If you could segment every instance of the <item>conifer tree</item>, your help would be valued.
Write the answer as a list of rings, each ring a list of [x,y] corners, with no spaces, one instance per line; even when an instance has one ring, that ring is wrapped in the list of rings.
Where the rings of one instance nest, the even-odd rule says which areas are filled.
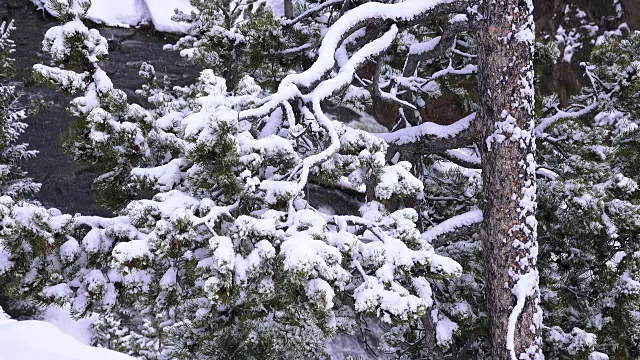
[[[282,44],[280,37],[283,33],[276,18],[265,2],[253,0],[191,0],[191,5],[196,9],[189,14],[180,11],[174,16],[174,20],[188,23],[190,25],[186,35],[173,45],[165,45],[166,50],[179,51],[181,56],[191,61],[203,69],[210,69],[225,79],[230,88],[234,88],[245,74],[257,79],[262,83],[267,83],[273,86],[286,74],[286,69],[282,68],[283,56],[277,56],[277,50]],[[267,57],[271,58],[269,62],[263,61]]]
[[[17,144],[18,137],[25,131],[27,125],[23,122],[26,117],[26,110],[20,106],[18,93],[14,85],[10,83],[14,70],[14,61],[11,54],[15,51],[15,45],[10,38],[11,32],[15,30],[12,22],[0,24],[0,195],[19,199],[31,195],[39,189],[40,185],[28,178],[20,163],[36,155],[36,151],[27,149],[27,144]]]
[[[520,63],[531,71],[533,36],[529,4],[515,4],[521,17],[506,19],[465,2],[408,0],[402,3],[378,2],[341,9],[342,1],[304,2],[294,9],[294,16],[278,25],[265,8],[238,2],[193,2],[202,14],[177,15],[191,23],[191,33],[172,47],[204,68],[194,85],[170,88],[159,83],[152,66],[144,64],[139,72],[146,82],[141,91],[153,106],[148,109],[129,103],[125,94],[114,86],[99,64],[107,55],[105,38],[82,23],[86,2],[52,2],[63,24],[48,31],[44,44],[57,66],[35,66],[36,76],[77,97],[69,108],[78,119],[65,143],[75,159],[100,163],[103,171],[95,186],[106,195],[100,199],[119,215],[110,219],[64,216],[54,212],[33,211],[52,250],[27,257],[45,265],[28,282],[43,302],[70,303],[76,315],[100,312],[94,343],[145,358],[323,358],[326,338],[341,332],[365,331],[367,317],[376,317],[385,325],[379,349],[401,359],[508,358],[519,352],[540,355],[539,330],[543,329],[547,356],[570,359],[636,358],[637,352],[638,263],[637,258],[637,144],[638,36],[603,42],[583,69],[591,84],[562,110],[555,96],[542,99],[533,113],[533,72],[512,85],[518,107],[491,90],[499,71],[487,71],[501,62],[492,45],[511,55],[502,42],[511,20],[522,26],[506,40],[521,50]],[[516,201],[521,212],[512,217],[519,243],[504,234],[506,248],[518,252],[521,267],[492,269],[509,275],[507,292],[492,285],[505,307],[497,311],[485,303],[487,263],[487,234],[509,228],[486,226],[500,216],[488,203]],[[370,134],[331,120],[324,111],[327,101],[369,111],[382,102],[390,107],[390,133]],[[364,192],[365,202],[357,214],[328,215],[313,206],[306,193],[309,183]],[[446,96],[456,96],[466,114],[450,126],[430,122],[429,104]],[[501,182],[490,170],[498,164],[501,169],[518,166],[517,195],[494,194]],[[310,62],[303,67],[284,61],[269,69],[254,61],[275,48],[277,56]],[[497,124],[484,95],[510,108]],[[541,303],[538,299],[535,231],[540,237]],[[516,323],[525,319],[534,325],[532,334]],[[17,219],[14,203],[7,201],[6,213]],[[535,175],[538,179],[539,208],[534,205]],[[543,326],[538,304],[545,309]]]
[[[26,110],[20,106],[18,93],[15,87],[11,82],[14,71],[14,60],[11,56],[15,50],[15,44],[9,37],[15,29],[12,21],[0,23],[0,200],[1,204],[0,217],[0,301],[7,311],[16,311],[25,304],[20,302],[22,289],[20,285],[24,275],[35,270],[37,265],[32,263],[34,250],[24,247],[24,240],[20,238],[26,234],[16,229],[19,225],[12,219],[16,214],[16,202],[26,207],[31,206],[22,200],[38,191],[40,185],[27,177],[21,163],[25,160],[35,156],[37,152],[33,150],[28,150],[27,145],[17,143],[19,136],[24,133],[27,126],[23,121],[26,117]],[[38,233],[37,223],[30,227],[34,235]]]
[[[375,314],[388,323],[404,323],[422,316],[432,303],[427,276],[452,277],[461,273],[458,263],[436,254],[416,229],[417,213],[412,209],[388,209],[385,204],[417,195],[423,186],[410,172],[410,163],[385,164],[387,145],[382,139],[328,120],[319,107],[320,98],[313,100],[313,109],[301,104],[264,102],[261,89],[250,76],[241,78],[234,91],[228,91],[225,80],[204,69],[195,85],[166,91],[156,86],[152,67],[143,66],[142,73],[148,82],[143,91],[162,106],[151,111],[126,103],[126,96],[114,87],[98,64],[106,54],[104,38],[81,23],[81,15],[46,32],[45,48],[64,69],[39,65],[33,68],[39,77],[67,91],[83,95],[74,100],[71,108],[80,121],[66,144],[76,158],[100,159],[106,172],[99,180],[115,195],[123,190],[144,187],[155,193],[152,199],[135,200],[120,208],[119,217],[111,219],[77,218],[76,222],[92,226],[77,252],[81,270],[55,286],[65,290],[66,299],[77,314],[112,311],[117,320],[100,322],[98,338],[124,345],[127,352],[144,357],[228,357],[259,358],[326,357],[322,345],[328,336],[340,330],[352,331],[356,314]],[[304,189],[311,178],[355,188],[368,183],[377,183],[359,215],[326,215],[313,208],[304,198]],[[329,92],[345,85],[349,77],[323,82]],[[119,334],[130,334],[141,341],[125,342]],[[293,85],[298,77],[291,75],[282,81]],[[297,119],[298,113],[307,114],[307,119]]]
[[[631,359],[638,356],[638,318],[634,312],[640,304],[640,288],[637,257],[638,207],[638,173],[635,165],[638,154],[636,144],[639,112],[635,102],[628,100],[638,95],[640,80],[636,58],[638,54],[640,35],[636,32],[624,40],[609,38],[593,50],[589,64],[585,64],[588,75],[594,84],[573,100],[600,104],[599,110],[580,120],[569,119],[556,123],[543,137],[545,172],[541,179],[542,207],[541,211],[542,274],[544,302],[546,312],[547,340],[551,344],[549,354],[555,358],[589,359],[594,358]],[[549,106],[554,106],[555,96],[547,100]]]

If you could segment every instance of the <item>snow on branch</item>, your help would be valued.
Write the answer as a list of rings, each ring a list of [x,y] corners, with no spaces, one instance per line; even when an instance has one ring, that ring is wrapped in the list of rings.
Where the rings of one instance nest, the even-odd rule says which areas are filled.
[[[451,149],[438,154],[439,155],[455,164],[466,168],[473,169],[481,169],[481,160],[479,156],[470,155],[466,153],[463,149]]]
[[[277,91],[270,100],[258,108],[245,110],[238,115],[240,119],[253,118],[265,116],[282,106],[288,108],[284,103],[299,98],[306,103],[310,102],[313,109],[313,115],[320,126],[328,131],[331,142],[330,146],[319,153],[305,159],[293,174],[300,174],[298,186],[302,188],[306,185],[310,168],[338,151],[340,146],[338,136],[329,119],[323,112],[320,102],[351,83],[357,70],[371,58],[383,53],[392,45],[398,32],[397,25],[392,25],[384,35],[366,44],[341,66],[337,75],[329,80],[320,81],[336,67],[336,52],[344,40],[356,31],[376,21],[412,22],[420,19],[428,14],[441,15],[466,10],[466,3],[449,0],[410,0],[399,4],[368,3],[358,7],[341,17],[326,33],[318,52],[318,57],[311,67],[302,73],[289,75],[282,80]],[[291,116],[291,111],[286,112]],[[308,94],[304,93],[308,88]]]
[[[580,64],[584,67],[585,72],[591,83],[593,94],[593,100],[586,106],[583,105],[573,104],[566,110],[561,110],[555,107],[556,112],[552,115],[541,119],[535,129],[536,136],[542,138],[546,137],[545,130],[558,121],[562,119],[576,119],[591,114],[600,108],[602,104],[597,84],[598,80],[593,73],[594,65],[588,66],[584,63]],[[608,98],[612,95],[602,95],[602,98]]]
[[[330,120],[323,112],[321,105],[321,101],[327,98],[339,89],[351,83],[355,74],[356,69],[366,62],[372,56],[384,52],[393,42],[398,32],[397,26],[393,25],[389,31],[380,38],[369,43],[353,55],[345,65],[341,69],[338,75],[321,83],[311,95],[310,93],[314,114],[319,123],[328,130],[331,138],[331,145],[321,152],[315,155],[305,158],[302,164],[302,171],[299,183],[299,189],[302,190],[306,185],[310,168],[314,165],[320,163],[339,150],[340,144],[338,135]]]
[[[270,101],[258,108],[244,111],[240,113],[240,119],[260,117],[270,113],[278,107],[282,102],[292,100],[295,96],[300,94],[299,86],[307,89],[311,88],[331,71],[336,64],[335,53],[342,42],[355,31],[377,21],[382,22],[386,21],[403,22],[421,21],[426,15],[438,16],[465,10],[467,6],[466,2],[450,0],[410,0],[400,3],[392,4],[370,3],[364,4],[350,11],[343,16],[328,30],[323,39],[322,44],[318,52],[318,58],[311,67],[302,73],[289,75],[282,80],[277,92]]]
[[[345,1],[343,0],[329,0],[311,8],[310,8],[303,12],[294,19],[285,21],[283,25],[290,27],[298,23],[303,20],[315,15],[316,14],[329,7],[334,5],[341,4]]]
[[[541,119],[539,124],[535,127],[536,136],[540,137],[544,137],[545,130],[558,121],[562,119],[566,119],[570,118],[574,119],[582,117],[592,113],[598,109],[600,104],[596,99],[588,105],[572,111],[558,110],[552,115]]]
[[[475,128],[474,126],[476,114],[472,113],[450,125],[441,125],[431,122],[427,122],[417,126],[401,129],[392,133],[375,134],[383,139],[390,145],[389,154],[393,155],[394,152],[399,151],[412,154],[427,154],[440,153],[446,150],[461,148],[471,143],[475,136]]]
[[[442,236],[453,233],[465,228],[479,224],[483,221],[483,217],[482,210],[478,210],[476,209],[450,218],[424,232],[422,235],[422,239],[429,242],[432,242]]]
[[[446,28],[442,36],[439,36],[422,43],[414,44],[410,47],[409,56],[408,56],[403,69],[403,76],[408,77],[413,76],[420,62],[427,61],[443,55],[448,51],[454,47],[456,37],[459,33],[471,30],[473,28],[472,24],[465,22],[455,22]]]

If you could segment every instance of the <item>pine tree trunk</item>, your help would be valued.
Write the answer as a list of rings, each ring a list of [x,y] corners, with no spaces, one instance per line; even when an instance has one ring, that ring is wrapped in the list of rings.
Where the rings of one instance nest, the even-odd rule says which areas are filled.
[[[293,19],[293,0],[284,0],[284,14],[286,19]]]
[[[434,322],[432,318],[431,311],[427,311],[427,312],[421,319],[424,329],[425,334],[424,340],[424,344],[430,356],[430,360],[444,360],[444,354],[441,348],[438,346],[436,336],[436,327]]]
[[[481,233],[482,239],[492,352],[494,360],[542,359],[540,331],[542,313],[539,304],[538,274],[536,264],[537,256],[535,164],[535,142],[533,130],[533,39],[534,29],[531,0],[500,0],[483,2],[478,12],[483,16],[478,38],[479,56],[478,73],[481,98],[478,119],[483,141],[483,168],[484,221]]]

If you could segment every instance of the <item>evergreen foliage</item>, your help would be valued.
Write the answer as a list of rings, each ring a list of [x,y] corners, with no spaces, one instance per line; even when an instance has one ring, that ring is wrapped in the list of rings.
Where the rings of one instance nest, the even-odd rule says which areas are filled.
[[[487,145],[475,132],[477,51],[473,32],[477,29],[477,8],[441,3],[435,16],[425,11],[419,23],[404,15],[377,14],[381,23],[358,18],[359,1],[296,1],[292,19],[277,19],[263,1],[191,0],[197,11],[174,18],[191,24],[187,35],[166,49],[176,51],[202,68],[199,78],[189,86],[171,87],[157,79],[153,66],[143,63],[139,73],[145,83],[137,93],[148,99],[149,108],[131,102],[99,65],[108,57],[107,40],[82,21],[91,3],[84,0],[54,0],[47,5],[61,23],[47,31],[43,45],[53,63],[34,67],[35,78],[75,97],[68,109],[76,118],[63,142],[74,161],[99,165],[102,172],[93,185],[99,202],[117,215],[111,218],[66,215],[23,199],[38,188],[19,167],[19,161],[36,153],[14,143],[25,127],[14,87],[0,84],[0,254],[0,284],[5,295],[42,304],[69,306],[76,317],[97,313],[93,343],[145,359],[327,359],[325,344],[333,336],[367,331],[371,321],[382,326],[376,350],[399,359],[491,359],[481,240],[478,233],[483,208],[480,147]],[[536,112],[539,261],[546,356],[555,359],[635,359],[640,357],[640,253],[639,150],[640,32],[624,38],[604,38],[583,67],[590,84],[561,111],[558,97],[538,95]],[[383,120],[395,132],[375,134],[334,121],[322,111],[327,104],[340,104],[355,110],[373,112],[381,103],[391,109]],[[365,199],[357,214],[333,214],[320,211],[307,196],[310,183],[362,193]],[[469,114],[451,126],[429,123],[428,104],[451,100]],[[11,23],[0,26],[0,79],[4,82],[11,73]],[[559,55],[556,43],[537,44],[539,61],[554,61]]]
[[[34,193],[40,188],[40,184],[34,182],[22,167],[23,161],[36,155],[37,151],[28,149],[28,145],[18,143],[19,136],[24,133],[27,124],[23,122],[26,117],[26,110],[21,107],[16,87],[11,83],[15,68],[12,54],[15,50],[15,43],[9,38],[15,28],[12,21],[0,23],[0,204],[0,306],[11,312],[19,312],[18,308],[26,305],[21,301],[24,297],[21,282],[28,273],[32,275],[42,265],[32,262],[39,252],[47,249],[46,239],[50,239],[49,233],[43,233],[47,227],[45,219],[49,214],[42,214],[31,217],[29,209],[33,207],[22,200]],[[25,248],[25,236],[37,243]],[[19,221],[14,220],[17,215],[24,215]]]
[[[265,2],[253,0],[191,0],[191,5],[196,9],[189,14],[178,12],[173,20],[189,23],[187,34],[174,45],[165,45],[166,50],[179,51],[181,56],[191,61],[203,69],[211,69],[216,74],[224,78],[230,87],[234,88],[245,74],[257,79],[274,87],[279,80],[286,74],[286,69],[281,67],[282,57],[274,58],[281,43],[282,30],[279,23]],[[263,61],[267,57],[271,58],[269,62]]]
[[[638,73],[636,59],[640,34],[636,32],[626,39],[608,39],[594,49],[588,69],[592,72],[595,86],[576,99],[586,99],[598,93],[602,111],[590,119],[566,121],[556,124],[543,143],[543,155],[546,169],[541,177],[541,263],[546,323],[548,327],[549,355],[560,359],[591,359],[594,350],[608,355],[613,359],[632,359],[640,356],[638,334],[639,319],[635,310],[640,306],[640,284],[638,280],[638,235],[640,228],[637,167],[638,147],[633,145],[638,133],[637,106],[631,99],[638,96]]]
[[[339,331],[353,331],[355,314],[378,315],[387,323],[403,323],[422,316],[433,301],[426,277],[458,277],[461,269],[457,263],[437,254],[416,228],[418,214],[412,209],[388,209],[383,203],[413,197],[424,188],[410,172],[410,163],[385,164],[387,146],[383,140],[332,121],[330,128],[318,120],[296,123],[289,110],[255,112],[264,93],[251,77],[241,77],[232,93],[227,89],[226,80],[205,69],[194,86],[160,89],[152,67],[144,64],[140,74],[148,81],[142,91],[157,108],[150,111],[128,103],[123,92],[115,88],[98,63],[106,54],[105,39],[81,23],[81,15],[48,31],[44,45],[60,67],[35,66],[37,76],[65,91],[82,95],[73,100],[71,110],[79,119],[65,144],[76,159],[99,160],[105,171],[96,184],[113,198],[125,192],[145,188],[154,194],[152,198],[110,204],[121,216],[111,219],[76,218],[77,222],[91,227],[68,260],[78,271],[45,289],[53,302],[70,303],[75,314],[83,315],[90,311],[114,315],[96,324],[98,345],[119,347],[134,355],[150,358],[198,357],[213,358],[326,358],[323,345],[327,337]],[[354,188],[370,183],[377,183],[373,196],[356,215],[325,215],[312,207],[303,197],[308,180],[317,177],[335,185],[344,180]],[[338,152],[328,153],[323,149],[337,138],[342,145]],[[64,44],[72,49],[62,51],[52,44]]]
[[[10,37],[11,32],[15,30],[12,22],[8,23],[4,22],[0,25],[0,196],[8,196],[18,199],[31,195],[39,189],[40,185],[32,181],[21,167],[21,162],[36,155],[36,151],[27,149],[28,144],[21,144],[17,143],[19,136],[24,133],[27,126],[24,122],[26,115],[26,110],[19,105],[19,96],[15,87],[10,81],[14,71],[14,61],[11,56],[16,47]]]

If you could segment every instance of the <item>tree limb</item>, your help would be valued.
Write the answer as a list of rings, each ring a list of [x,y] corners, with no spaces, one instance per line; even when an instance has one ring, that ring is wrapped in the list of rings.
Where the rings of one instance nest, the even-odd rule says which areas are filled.
[[[451,125],[441,125],[429,122],[413,127],[401,129],[392,133],[375,134],[383,139],[389,144],[387,155],[393,157],[397,151],[402,154],[411,156],[431,154],[441,154],[447,150],[461,148],[466,146],[474,142],[476,138],[475,117],[475,113],[473,113]]]
[[[431,40],[434,44],[427,45],[428,50],[424,51],[414,50],[410,52],[405,62],[403,70],[403,77],[411,77],[415,72],[420,62],[427,61],[444,55],[453,47],[456,36],[462,32],[467,32],[473,29],[474,25],[468,22],[456,22],[447,27],[442,35]]]

